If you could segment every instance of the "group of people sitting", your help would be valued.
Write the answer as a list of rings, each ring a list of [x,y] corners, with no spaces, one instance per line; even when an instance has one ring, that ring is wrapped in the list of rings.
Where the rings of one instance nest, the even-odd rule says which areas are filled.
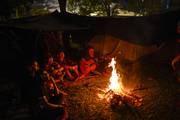
[[[56,57],[55,57],[50,53],[48,53],[44,64],[42,69],[41,69],[39,64],[36,60],[32,61],[31,65],[28,68],[28,74],[30,79],[29,86],[30,86],[29,93],[31,93],[30,97],[30,104],[34,104],[32,106],[36,111],[34,115],[36,119],[47,119],[51,120],[56,119],[64,120],[68,118],[67,107],[64,97],[69,94],[62,91],[57,84],[58,82],[63,84],[64,80],[75,81],[84,78],[90,74],[90,73],[95,71],[97,67],[97,59],[95,59],[95,52],[93,47],[88,47],[86,54],[83,56],[79,62],[79,64],[71,60],[66,58],[65,53],[65,51],[61,50],[57,53]],[[173,59],[172,64],[173,69],[176,70],[176,66],[175,68],[176,63],[178,63],[180,57],[179,55]],[[38,104],[39,105],[41,109],[39,113],[37,113],[36,104]],[[40,105],[39,101],[41,101]]]
[[[83,56],[79,63],[78,63],[66,58],[65,56],[65,52],[63,51],[62,50],[57,53],[57,57],[56,59],[50,54],[47,55],[47,59],[45,64],[44,69],[50,75],[57,81],[63,81],[63,79],[70,80],[70,81],[74,81],[78,79],[84,78],[86,76],[90,73],[94,71],[95,71],[97,65],[96,62],[94,55],[94,49],[92,47],[88,47],[87,53],[86,56]]]
[[[37,113],[37,112],[33,112],[36,119],[56,119],[58,118],[62,120],[67,119],[67,115],[68,116],[66,107],[67,107],[64,100],[64,97],[68,94],[60,90],[59,86],[56,86],[58,82],[63,84],[64,80],[74,81],[78,79],[81,79],[85,77],[96,69],[97,65],[94,55],[94,50],[92,47],[88,47],[87,51],[87,55],[82,57],[78,64],[69,59],[65,58],[65,54],[63,50],[59,51],[57,54],[56,59],[52,54],[48,53],[42,69],[38,62],[39,61],[33,60],[31,64],[28,68],[29,82],[30,89],[28,89],[29,93],[30,93],[29,100],[32,107],[33,111],[35,107],[34,106],[38,105],[38,108],[42,108],[38,114]],[[39,101],[41,101],[41,104],[39,104]],[[38,110],[36,109],[34,110],[36,111]]]

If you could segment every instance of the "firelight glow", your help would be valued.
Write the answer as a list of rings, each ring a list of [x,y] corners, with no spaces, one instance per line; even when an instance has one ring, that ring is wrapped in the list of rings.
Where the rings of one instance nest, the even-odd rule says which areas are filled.
[[[98,97],[101,99],[106,99],[108,102],[112,97],[113,96],[112,92],[115,94],[122,95],[122,96],[126,95],[125,91],[123,89],[122,80],[121,76],[117,73],[116,68],[115,69],[116,62],[114,58],[112,58],[111,63],[110,61],[109,67],[112,67],[112,71],[110,79],[110,82],[108,88],[105,90],[101,90],[101,92],[105,93],[103,94],[98,93]]]
[[[116,62],[114,58],[112,58],[111,63],[110,62],[109,67],[112,67],[112,74],[110,78],[110,82],[109,89],[113,91],[113,92],[117,94],[122,93],[122,89],[121,78],[119,74],[118,75],[115,67]]]
[[[100,89],[101,93],[99,93],[97,94],[99,99],[102,100],[106,100],[107,102],[111,102],[111,99],[112,101],[114,95],[119,95],[124,99],[125,97],[127,101],[127,97],[129,102],[134,105],[137,106],[137,107],[142,105],[142,98],[139,97],[130,93],[131,92],[127,92],[129,91],[123,87],[122,81],[122,77],[117,73],[115,65],[116,65],[116,62],[114,58],[112,58],[111,63],[110,61],[109,67],[112,67],[112,71],[111,76],[109,80],[110,81],[109,85],[107,89],[103,90]],[[122,103],[121,99],[119,102],[121,101]]]

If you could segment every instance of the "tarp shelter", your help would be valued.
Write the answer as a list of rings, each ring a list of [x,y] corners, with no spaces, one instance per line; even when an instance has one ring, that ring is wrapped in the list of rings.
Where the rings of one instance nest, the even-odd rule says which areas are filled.
[[[0,24],[2,26],[13,28],[29,29],[33,30],[44,31],[88,31],[87,34],[92,34],[90,39],[88,40],[88,44],[93,45],[98,52],[100,56],[105,54],[112,53],[115,55],[119,53],[123,54],[124,58],[130,60],[135,60],[142,56],[143,56],[159,49],[159,47],[164,41],[175,40],[177,35],[176,28],[177,30],[177,23],[179,19],[180,15],[180,10],[171,11],[147,16],[140,16],[136,17],[134,16],[129,17],[125,16],[117,17],[93,17],[83,16],[67,13],[60,13],[57,11],[46,15],[40,16],[30,17],[21,19],[13,20]],[[80,39],[82,34],[78,34]]]
[[[13,28],[27,29],[31,30],[44,31],[58,31],[75,30],[84,30],[88,28],[82,26],[77,22],[76,24],[72,22],[68,22],[65,20],[65,16],[67,16],[63,14],[58,12],[59,11],[54,11],[54,12],[47,14],[38,16],[26,17],[27,18],[13,19],[8,21],[0,24],[2,26]]]

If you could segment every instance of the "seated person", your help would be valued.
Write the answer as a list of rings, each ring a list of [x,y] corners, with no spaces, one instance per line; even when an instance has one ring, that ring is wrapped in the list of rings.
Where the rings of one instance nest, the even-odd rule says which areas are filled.
[[[40,68],[39,63],[35,60],[34,59],[30,65],[29,65],[27,69],[28,69],[29,74],[31,77],[35,77],[36,73],[37,72],[38,72]]]
[[[31,59],[29,64],[28,62],[26,69],[24,70],[25,76],[23,77],[25,77],[22,82],[22,98],[29,103],[33,103],[35,98],[36,98],[36,94],[35,96],[37,90],[39,87],[41,79],[40,74],[40,69],[39,65],[40,66],[37,60],[33,59],[32,61]]]
[[[87,51],[86,56],[83,57],[80,61],[80,70],[82,74],[80,77],[81,78],[85,77],[86,76],[91,72],[94,72],[96,69],[97,65],[94,55],[94,48],[92,47],[88,47]]]
[[[59,65],[64,67],[65,73],[65,75],[68,79],[73,80],[74,80],[74,79],[79,77],[78,67],[77,64],[76,64],[72,61],[68,59],[65,59],[65,56],[64,51],[59,51],[57,55],[57,61]]]
[[[50,76],[51,75],[56,81],[58,80],[62,81],[64,76],[64,71],[63,70],[65,69],[56,62],[54,60],[53,56],[49,53],[48,52],[47,61],[45,64],[44,70],[48,72]]]
[[[67,95],[67,93],[60,91],[55,82],[53,78],[48,73],[44,71],[42,75],[42,82],[41,86],[39,86],[41,89],[41,95],[40,93],[38,99],[40,102],[40,111],[36,116],[37,120],[38,119],[55,120],[56,119],[64,120],[67,119],[68,114],[67,116],[66,104],[64,102],[64,95]]]
[[[59,90],[55,83],[54,79],[45,71],[42,74],[41,70],[37,61],[33,60],[31,64],[28,66],[29,76],[29,77],[27,76],[29,80],[28,83],[28,87],[26,84],[26,89],[28,89],[28,91],[26,91],[27,97],[28,95],[29,100],[27,101],[30,109],[31,110],[33,119],[38,120],[44,119],[47,120],[53,120],[57,119],[57,118],[62,120],[67,118],[67,113],[65,104],[61,102],[63,102],[63,95],[68,95],[64,92]]]
[[[52,55],[50,54],[52,53],[48,53],[47,56],[46,60],[45,61],[45,65],[44,69],[49,73],[53,73],[51,72],[55,69],[56,65],[54,61],[54,59]]]
[[[179,54],[177,55],[173,58],[173,59],[171,64],[173,69],[175,72],[175,73],[177,76],[178,81],[180,82],[180,54]]]

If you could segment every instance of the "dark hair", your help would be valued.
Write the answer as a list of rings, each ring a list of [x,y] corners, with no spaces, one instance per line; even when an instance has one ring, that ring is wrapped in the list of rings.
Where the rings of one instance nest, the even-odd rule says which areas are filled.
[[[49,52],[48,52],[46,57],[49,58],[54,56]]]
[[[87,48],[87,52],[89,49],[94,49],[94,47],[92,46],[88,46]]]
[[[60,52],[64,52],[64,55],[65,53],[66,55],[65,50],[64,48],[60,48],[57,52],[56,56],[57,55],[58,56]]]
[[[51,52],[47,52],[45,55],[45,59],[44,59],[46,63],[48,59],[54,56],[52,54]]]

